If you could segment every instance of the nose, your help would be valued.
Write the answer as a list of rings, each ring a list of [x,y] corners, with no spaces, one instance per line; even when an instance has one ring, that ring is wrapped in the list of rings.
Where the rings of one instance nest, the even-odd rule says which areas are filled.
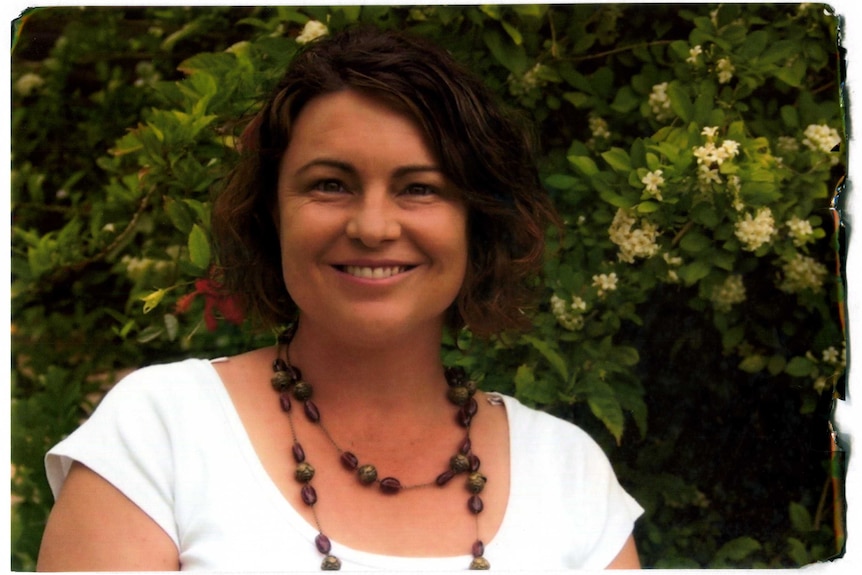
[[[346,233],[349,238],[360,242],[368,247],[377,247],[389,241],[397,239],[401,232],[401,225],[398,219],[398,208],[388,194],[363,194],[355,206],[347,222]]]

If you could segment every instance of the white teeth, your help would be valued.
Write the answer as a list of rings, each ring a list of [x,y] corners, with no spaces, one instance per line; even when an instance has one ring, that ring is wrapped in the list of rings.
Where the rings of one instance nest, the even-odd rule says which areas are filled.
[[[402,273],[407,269],[403,266],[385,267],[378,267],[376,268],[360,266],[345,266],[344,271],[352,276],[365,279],[381,279],[390,277]]]

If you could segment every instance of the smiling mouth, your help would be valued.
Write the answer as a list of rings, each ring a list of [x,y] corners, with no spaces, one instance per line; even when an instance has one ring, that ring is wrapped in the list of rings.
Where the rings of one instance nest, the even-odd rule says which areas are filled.
[[[414,266],[389,266],[379,267],[359,266],[347,265],[345,266],[337,266],[339,270],[344,272],[354,277],[365,279],[383,279],[404,273]]]

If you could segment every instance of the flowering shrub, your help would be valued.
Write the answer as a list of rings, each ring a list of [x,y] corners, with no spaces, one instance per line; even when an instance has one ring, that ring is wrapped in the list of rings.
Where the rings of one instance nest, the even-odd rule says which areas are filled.
[[[213,291],[209,198],[234,158],[240,118],[251,112],[300,45],[360,20],[432,36],[472,67],[512,106],[535,121],[542,142],[541,174],[565,221],[564,230],[549,230],[549,251],[532,333],[480,341],[466,331],[446,335],[444,359],[465,366],[481,383],[579,423],[604,445],[621,479],[648,511],[635,532],[644,565],[655,567],[799,566],[836,555],[844,545],[841,490],[823,487],[842,481],[841,453],[830,453],[828,420],[833,401],[842,396],[845,359],[839,253],[841,233],[833,206],[846,162],[837,59],[837,19],[823,5],[600,5],[141,8],[36,10],[16,23],[32,33],[19,36],[13,55],[13,495],[13,567],[31,569],[51,498],[40,467],[45,450],[78,424],[119,370],[179,357],[224,355],[271,342],[273,336],[249,330],[231,302]],[[27,38],[54,38],[50,47]]]

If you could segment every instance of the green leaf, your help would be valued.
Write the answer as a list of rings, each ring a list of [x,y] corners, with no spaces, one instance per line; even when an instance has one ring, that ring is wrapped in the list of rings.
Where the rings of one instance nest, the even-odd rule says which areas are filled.
[[[586,398],[587,403],[591,411],[605,426],[619,445],[624,429],[625,417],[621,406],[612,388],[605,382],[594,376],[586,378],[585,385],[580,391]]]
[[[600,155],[616,172],[627,173],[632,170],[631,162],[628,153],[624,150],[618,147],[614,147]]]
[[[667,93],[671,103],[671,107],[677,116],[685,122],[689,122],[693,119],[694,111],[694,107],[683,85],[676,81],[669,82]]]
[[[523,335],[522,339],[527,342],[543,356],[560,376],[563,382],[568,382],[569,378],[568,368],[565,360],[551,344],[534,336],[527,335]]]
[[[789,514],[792,526],[797,531],[801,533],[809,532],[813,530],[813,523],[811,515],[803,505],[792,501],[789,506]]]
[[[686,234],[685,234],[679,244],[681,249],[691,254],[697,254],[704,251],[712,246],[712,240],[707,236],[696,231],[690,231]]]
[[[195,224],[192,228],[188,238],[188,246],[191,263],[201,270],[207,269],[209,265],[211,257],[210,247],[206,232],[199,225]]]
[[[560,190],[567,190],[575,186],[579,181],[579,179],[573,176],[565,174],[552,174],[545,178],[545,182],[547,186]]]
[[[580,172],[584,175],[590,177],[599,173],[599,169],[594,160],[586,156],[581,156],[569,155],[567,158],[570,163]]]
[[[816,367],[812,361],[805,357],[801,356],[796,356],[791,359],[785,368],[785,372],[794,377],[804,377],[809,376],[816,371]]]
[[[767,359],[761,355],[754,354],[746,357],[739,363],[738,368],[747,373],[757,373],[763,370],[767,364]]]
[[[762,545],[756,540],[751,537],[744,536],[732,540],[723,545],[716,554],[716,558],[719,558],[734,561],[740,561],[746,559],[749,555],[761,549]]]

